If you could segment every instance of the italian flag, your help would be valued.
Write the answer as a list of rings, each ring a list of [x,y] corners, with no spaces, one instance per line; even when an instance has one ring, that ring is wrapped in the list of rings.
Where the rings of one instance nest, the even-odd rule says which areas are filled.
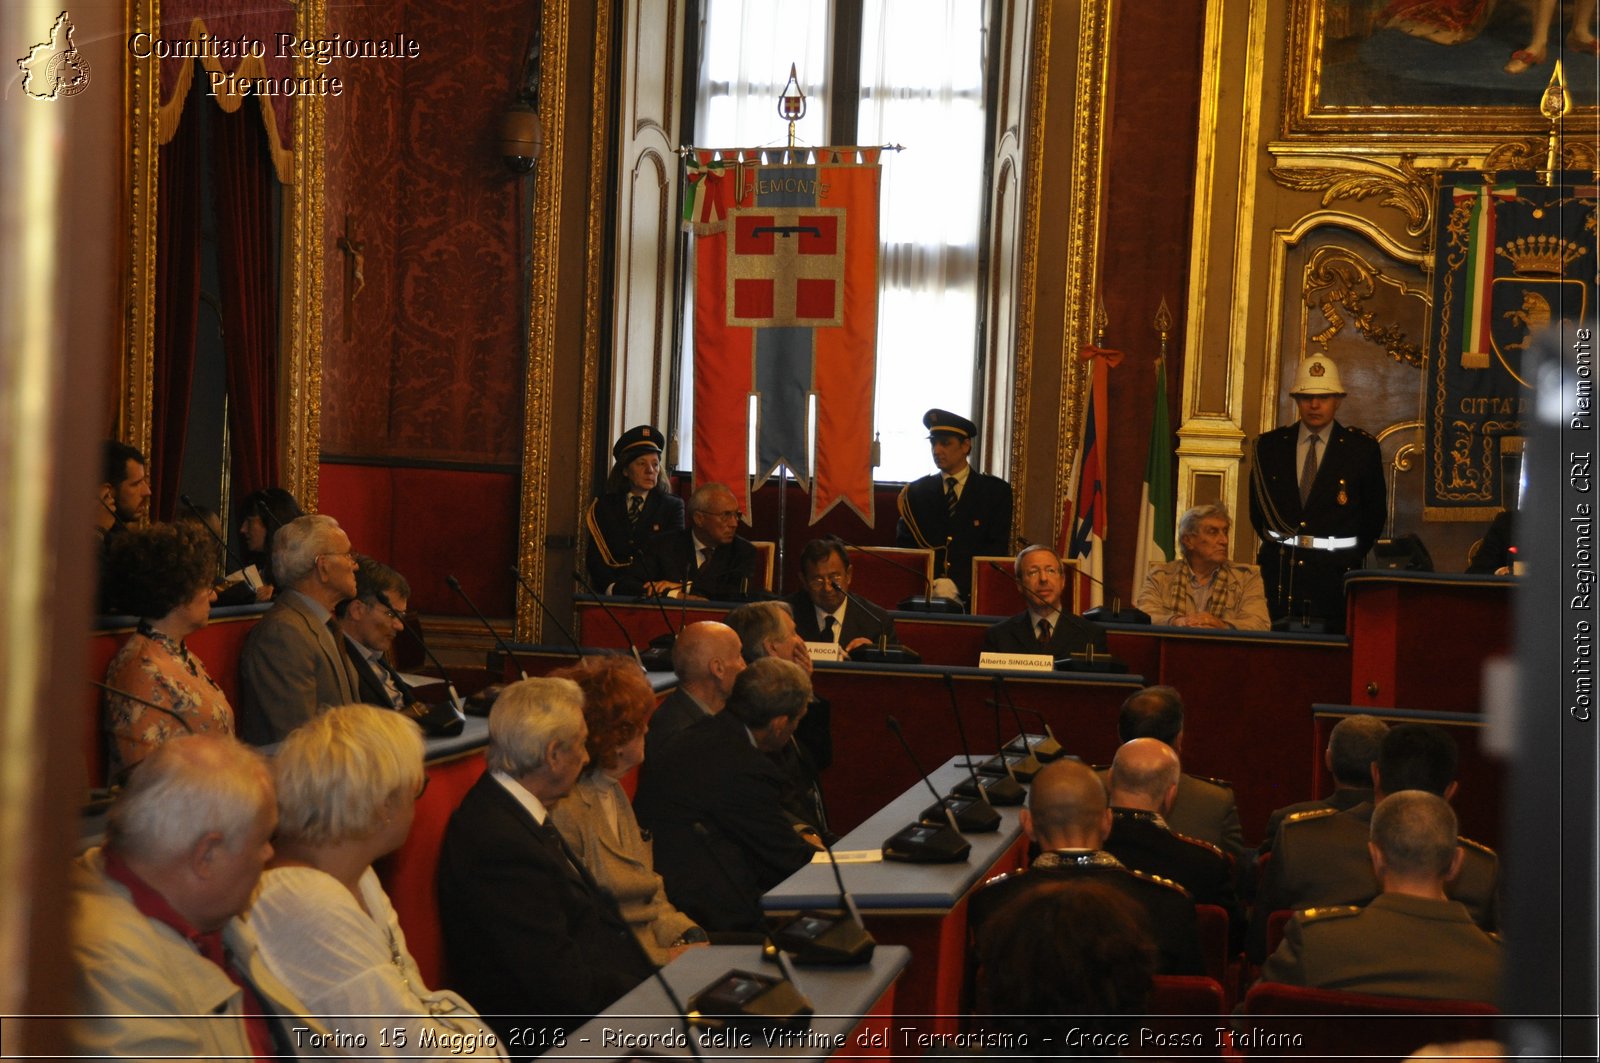
[[[1139,513],[1138,543],[1132,582],[1134,597],[1138,595],[1150,566],[1175,560],[1175,513],[1173,497],[1171,434],[1166,385],[1164,358],[1158,356],[1155,360],[1155,387],[1154,410]]]
[[[1491,352],[1491,287],[1495,269],[1494,257],[1496,234],[1495,200],[1508,201],[1516,199],[1516,188],[1513,183],[1494,186],[1455,186],[1452,194],[1458,210],[1470,200],[1466,245],[1465,275],[1469,281],[1463,292],[1461,351],[1461,363],[1464,368],[1481,369],[1489,367]]]

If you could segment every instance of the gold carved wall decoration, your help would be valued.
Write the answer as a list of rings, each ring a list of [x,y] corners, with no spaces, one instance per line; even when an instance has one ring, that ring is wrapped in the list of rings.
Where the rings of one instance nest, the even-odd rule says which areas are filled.
[[[1497,145],[1485,155],[1482,168],[1489,175],[1504,171],[1540,170],[1545,166],[1547,159],[1547,141],[1543,138],[1526,138]],[[1558,170],[1595,170],[1600,164],[1595,145],[1588,141],[1572,139],[1562,141],[1559,156]]]
[[[1330,244],[1315,248],[1305,268],[1303,295],[1305,304],[1320,311],[1328,323],[1327,327],[1307,337],[1326,351],[1328,343],[1349,324],[1364,338],[1382,347],[1390,358],[1421,370],[1423,366],[1423,346],[1407,339],[1404,331],[1396,325],[1379,325],[1374,321],[1375,314],[1364,304],[1373,297],[1381,280],[1386,280],[1378,269],[1348,248]],[[1404,282],[1395,282],[1404,291]]]
[[[1433,216],[1431,171],[1417,170],[1414,154],[1401,155],[1397,167],[1374,163],[1361,163],[1359,168],[1328,166],[1272,166],[1268,172],[1280,185],[1293,190],[1310,192],[1323,191],[1321,205],[1326,207],[1341,199],[1362,200],[1377,196],[1382,206],[1399,210],[1406,218],[1408,235],[1420,236],[1430,230]],[[1451,160],[1451,166],[1465,166],[1466,159]]]

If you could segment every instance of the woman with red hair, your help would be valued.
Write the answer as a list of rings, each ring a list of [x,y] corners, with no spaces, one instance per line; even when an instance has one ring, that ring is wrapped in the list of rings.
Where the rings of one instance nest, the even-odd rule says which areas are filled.
[[[654,692],[640,667],[628,657],[585,657],[576,664],[550,673],[552,677],[571,679],[583,690],[589,765],[570,793],[551,810],[551,817],[561,834],[602,888],[613,894],[640,943],[656,964],[664,964],[688,946],[707,942],[706,932],[667,900],[662,880],[654,870],[651,843],[642,833],[620,780],[644,760],[644,736],[656,704]]]

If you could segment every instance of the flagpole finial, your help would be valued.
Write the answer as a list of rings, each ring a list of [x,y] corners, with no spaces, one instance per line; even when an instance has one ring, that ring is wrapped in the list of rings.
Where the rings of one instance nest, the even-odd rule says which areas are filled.
[[[1539,174],[1541,183],[1547,186],[1552,185],[1560,161],[1560,123],[1572,106],[1571,97],[1565,81],[1561,60],[1557,58],[1551,78],[1540,101],[1540,111],[1550,124],[1547,140],[1546,166]]]
[[[1094,320],[1095,332],[1095,346],[1104,348],[1108,324],[1108,317],[1102,294],[1097,296]]]
[[[793,148],[796,144],[796,124],[805,116],[807,109],[807,100],[798,83],[796,64],[791,63],[790,75],[778,102],[778,113],[788,124],[788,147]]]
[[[1163,294],[1152,325],[1159,334],[1160,349],[1158,358],[1162,359],[1166,358],[1168,340],[1172,325],[1172,317]]]

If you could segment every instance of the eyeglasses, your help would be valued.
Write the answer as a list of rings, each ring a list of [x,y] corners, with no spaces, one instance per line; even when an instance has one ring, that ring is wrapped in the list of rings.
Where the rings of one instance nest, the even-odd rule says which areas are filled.
[[[828,587],[836,582],[842,585],[849,577],[849,572],[826,575],[820,574],[806,578],[804,582],[807,587],[818,589]]]
[[[321,560],[325,558],[342,558],[349,561],[354,565],[356,561],[356,553],[353,549],[339,553],[328,553],[316,555],[316,560]]]
[[[1034,567],[1023,570],[1020,574],[1021,579],[1036,579],[1048,575],[1057,576],[1061,576],[1061,568],[1054,566],[1046,566],[1044,567]]]
[[[714,520],[723,520],[736,519],[742,517],[742,511],[737,509],[723,511],[703,511],[705,516]]]

